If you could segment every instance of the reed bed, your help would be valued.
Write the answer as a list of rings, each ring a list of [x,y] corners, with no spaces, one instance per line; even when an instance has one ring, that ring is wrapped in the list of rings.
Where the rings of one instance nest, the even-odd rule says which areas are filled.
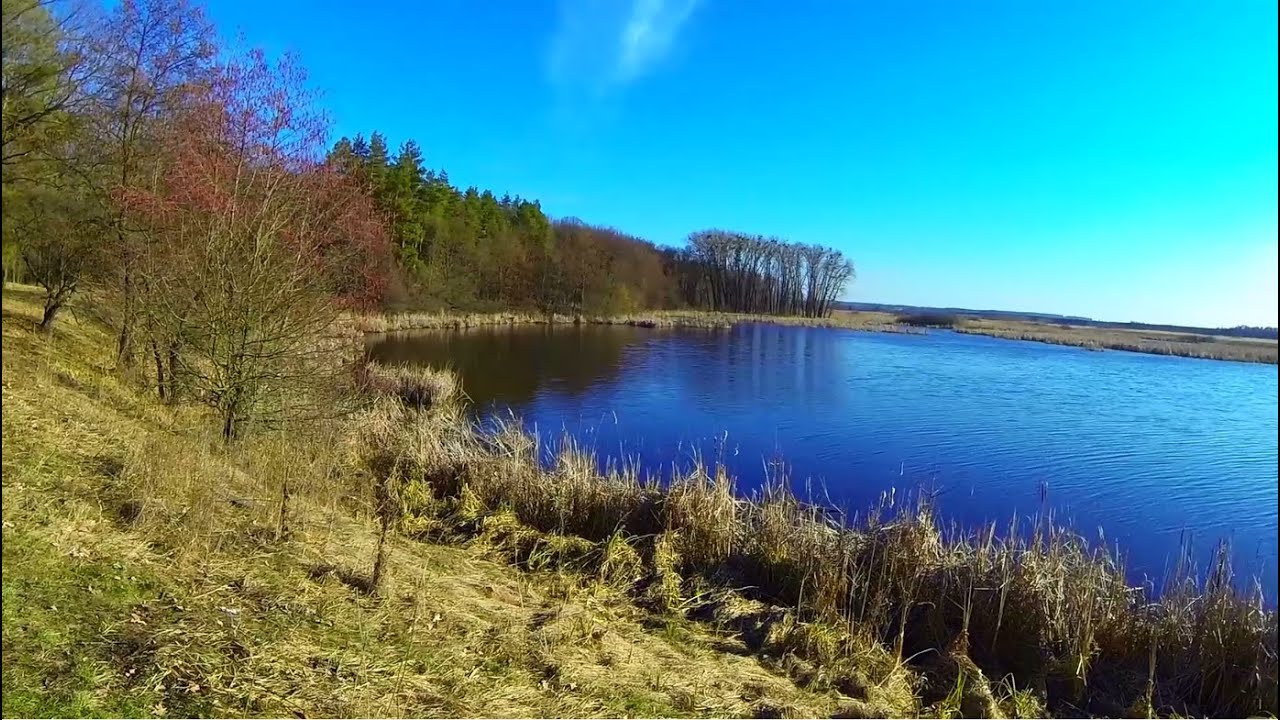
[[[1278,355],[1276,341],[1126,330],[1069,326],[1053,326],[1036,323],[997,323],[989,321],[964,320],[954,328],[956,332],[989,336],[1004,339],[1028,341],[1098,350],[1114,350],[1215,360],[1227,360],[1268,364],[1276,364]]]
[[[1115,350],[1208,359],[1276,364],[1278,355],[1276,342],[1233,338],[1051,325],[1027,322],[1015,323],[968,319],[898,316],[888,313],[838,310],[824,318],[699,311],[663,311],[618,315],[570,315],[566,314],[422,312],[350,316],[345,324],[354,333],[373,334],[419,330],[463,329],[492,326],[539,325],[621,325],[649,328],[728,328],[741,324],[758,323],[802,327],[820,327],[908,334],[925,334],[928,328],[949,327],[959,333],[981,335],[1011,340],[1031,341],[1096,350]]]
[[[512,557],[527,562],[536,547],[574,559],[577,570],[624,567],[630,591],[664,613],[708,614],[732,625],[722,608],[704,608],[714,589],[737,588],[743,600],[792,611],[760,626],[761,610],[753,614],[764,648],[786,636],[786,651],[800,659],[852,663],[842,677],[855,697],[868,698],[868,687],[899,689],[869,706],[879,711],[996,716],[1019,702],[1059,714],[1244,716],[1276,713],[1276,614],[1264,609],[1260,594],[1239,591],[1224,548],[1205,574],[1185,562],[1158,599],[1126,582],[1124,570],[1108,552],[1044,517],[1026,527],[943,533],[928,504],[889,497],[854,523],[801,501],[779,480],[752,498],[741,497],[723,468],[699,462],[664,485],[642,479],[634,467],[612,467],[601,473],[595,457],[568,441],[561,444],[550,467],[541,464],[538,440],[510,422],[493,432],[481,432],[457,422],[462,415],[422,413],[401,403],[382,402],[360,422],[399,429],[385,440],[418,504],[404,512],[409,524],[436,538],[480,536],[519,547]],[[634,562],[618,560],[622,544],[644,558],[645,578],[637,580]]]
[[[402,331],[460,329],[491,326],[536,325],[619,325],[649,328],[728,328],[738,324],[761,323],[808,327],[827,327],[884,332],[911,333],[923,331],[895,321],[894,316],[882,313],[864,313],[837,311],[825,318],[810,318],[793,316],[692,311],[658,311],[646,313],[615,315],[570,315],[566,314],[421,312],[351,316],[348,323],[359,332],[376,334]]]

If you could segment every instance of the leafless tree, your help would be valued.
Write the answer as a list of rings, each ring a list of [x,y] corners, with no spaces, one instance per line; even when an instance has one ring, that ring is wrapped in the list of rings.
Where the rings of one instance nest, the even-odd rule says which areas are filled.
[[[218,413],[224,438],[235,440],[250,422],[266,424],[328,412],[345,370],[327,339],[349,279],[364,293],[377,286],[359,274],[361,268],[376,263],[385,249],[385,228],[370,199],[322,160],[320,151],[326,125],[313,110],[299,70],[288,62],[273,64],[255,54],[224,66],[203,96],[169,126],[154,184],[123,196],[128,218],[148,238],[136,267],[142,280],[140,316],[157,361],[157,384],[172,393],[175,379]]]
[[[687,249],[670,253],[668,263],[685,301],[688,305],[716,310],[780,314],[801,314],[813,317],[826,316],[854,276],[853,264],[839,251],[825,246],[788,243],[778,239],[719,230],[694,232],[689,238]]]
[[[210,84],[215,52],[214,31],[201,10],[185,0],[122,0],[85,41],[89,52],[100,58],[101,69],[85,88],[87,138],[78,163],[92,175],[103,196],[115,196],[152,183],[160,169],[163,136],[169,124],[200,89]],[[117,355],[121,365],[130,365],[134,357],[134,338],[141,308],[139,301],[145,279],[138,272],[146,236],[130,224],[124,213],[114,215],[113,250],[101,267],[101,284],[111,296],[118,315]]]

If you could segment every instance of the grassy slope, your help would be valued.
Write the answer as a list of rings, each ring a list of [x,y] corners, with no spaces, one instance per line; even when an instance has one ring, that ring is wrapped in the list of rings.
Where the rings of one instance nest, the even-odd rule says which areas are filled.
[[[691,474],[655,496],[631,478],[598,475],[591,460],[562,452],[554,473],[540,470],[520,432],[478,445],[450,402],[410,408],[449,384],[447,374],[368,368],[371,380],[392,382],[356,421],[302,428],[224,448],[197,409],[168,409],[113,374],[111,336],[100,327],[67,319],[50,338],[33,331],[38,305],[31,290],[5,288],[3,339],[4,715],[206,715],[449,716],[716,715],[879,717],[911,714],[1036,717],[1048,709],[1067,716],[1161,712],[1223,716],[1275,711],[1275,616],[1231,590],[1229,567],[1217,566],[1203,585],[1181,580],[1155,605],[1134,594],[1114,565],[1047,524],[1031,543],[994,541],[991,534],[945,540],[925,510],[837,532],[786,495],[744,504],[720,478]],[[372,565],[376,535],[367,511],[376,479],[405,513],[398,526],[409,535],[450,538],[449,547],[391,537],[387,580],[374,598],[348,586]],[[286,539],[279,539],[281,489],[293,487]],[[751,601],[728,587],[760,589]]]
[[[807,691],[763,666],[737,639],[690,621],[658,621],[606,587],[562,574],[525,572],[491,560],[483,549],[393,540],[389,591],[378,597],[363,596],[331,576],[312,577],[321,563],[363,568],[372,556],[374,523],[337,510],[310,507],[297,510],[289,542],[272,540],[270,513],[242,509],[222,500],[245,491],[245,472],[200,439],[191,416],[166,410],[112,374],[110,337],[102,328],[67,317],[50,339],[33,331],[39,308],[30,290],[6,289],[3,304],[3,705],[4,716],[173,715],[484,716],[829,715],[841,705],[838,693]],[[124,486],[158,463],[205,495],[191,506],[208,515],[203,531],[153,532],[131,522]]]

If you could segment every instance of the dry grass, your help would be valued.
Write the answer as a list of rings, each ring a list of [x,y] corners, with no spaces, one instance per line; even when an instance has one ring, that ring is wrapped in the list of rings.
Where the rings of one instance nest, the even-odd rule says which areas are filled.
[[[346,325],[354,333],[381,333],[418,330],[460,329],[499,325],[569,324],[624,325],[651,328],[726,328],[745,323],[760,323],[807,327],[822,327],[881,332],[923,334],[930,322],[883,312],[835,310],[830,316],[823,318],[695,311],[661,311],[619,316],[550,315],[526,313],[404,313],[392,315],[366,315],[347,318]],[[1116,350],[1197,358],[1277,364],[1277,342],[1270,340],[1049,324],[1027,321],[990,320],[973,318],[955,319],[938,318],[938,323],[944,324],[961,333],[983,335],[1004,339],[1030,341],[1100,350]]]
[[[985,335],[1000,338],[1079,347],[1096,350],[1106,349],[1197,358],[1273,364],[1277,363],[1277,341],[1202,335],[1191,335],[1170,332],[1056,325],[1024,321],[965,319],[955,327],[956,332]]]
[[[848,679],[873,667],[881,680],[892,675],[891,668],[911,673],[914,695],[890,704],[896,714],[922,708],[931,714],[1017,712],[1042,706],[1055,713],[1117,715],[1145,702],[1162,714],[1241,715],[1275,712],[1276,634],[1274,613],[1263,611],[1259,597],[1239,592],[1221,563],[1198,585],[1192,569],[1158,602],[1126,583],[1123,571],[1106,552],[1044,518],[1031,529],[942,534],[927,505],[897,505],[890,499],[855,526],[847,526],[775,485],[752,502],[739,498],[723,470],[697,465],[665,487],[643,486],[632,472],[597,473],[595,460],[570,445],[563,446],[552,469],[540,467],[535,441],[510,425],[493,438],[481,438],[462,455],[431,459],[417,477],[447,463],[457,470],[436,490],[444,505],[463,494],[476,500],[469,517],[485,517],[483,535],[494,542],[487,524],[496,516],[505,534],[496,543],[526,548],[551,543],[555,563],[579,573],[597,573],[604,548],[623,532],[647,542],[650,571],[647,581],[631,585],[637,597],[665,614],[695,615],[709,588],[737,587],[771,607],[793,608],[792,626],[768,624],[794,659],[783,671],[811,682],[820,672],[802,667],[809,662],[841,678],[853,698],[866,703],[865,683]],[[840,669],[839,658],[861,656],[860,663]],[[530,550],[508,555],[528,566]]]
[[[449,312],[427,313],[422,312],[387,315],[366,315],[349,318],[348,322],[353,329],[366,333],[382,333],[416,330],[457,329],[498,325],[563,324],[622,325],[650,328],[726,328],[745,323],[762,323],[810,327],[828,327],[885,332],[910,333],[921,331],[901,324],[892,313],[836,311],[826,318],[808,318],[795,316],[693,311],[653,311],[628,315],[608,316],[519,313],[465,313]]]
[[[567,534],[557,543],[541,532],[525,558],[535,573],[492,560],[495,549],[476,539],[470,546],[427,544],[396,533],[388,542],[386,578],[380,593],[370,596],[350,586],[350,575],[368,572],[379,539],[369,483],[361,470],[359,438],[349,425],[265,436],[230,451],[204,432],[207,418],[192,410],[165,407],[113,372],[110,334],[97,326],[68,319],[48,338],[35,332],[36,301],[7,289],[4,297],[3,477],[3,699],[5,716],[548,716],[752,716],[762,707],[788,707],[805,716],[830,715],[840,701],[761,666],[740,643],[701,626],[673,635],[627,598],[626,589],[648,578],[647,561],[628,535],[619,534],[600,547]],[[394,449],[421,458],[452,455],[470,432],[434,433],[432,427],[459,426],[441,407],[398,415],[419,420]],[[559,566],[587,545],[595,580]],[[280,502],[285,485],[293,488],[282,536]],[[461,516],[467,508],[452,506],[438,510]]]
[[[49,339],[34,332],[35,301],[6,291],[4,333],[4,706],[6,715],[684,716],[1119,715],[1134,711],[1231,717],[1276,712],[1276,616],[1236,588],[1224,559],[1203,578],[1189,566],[1158,602],[1130,587],[1110,557],[1047,521],[1025,529],[942,534],[928,507],[887,501],[853,527],[795,498],[779,483],[752,501],[736,496],[731,479],[715,467],[697,466],[665,488],[642,482],[632,467],[599,472],[596,459],[565,441],[545,467],[536,440],[513,424],[483,434],[466,424],[453,385],[438,373],[372,368],[368,378],[378,394],[356,418],[257,439],[229,451],[207,435],[198,412],[162,406],[113,373],[108,333],[93,325],[67,321]],[[363,583],[380,563],[384,577],[371,594]]]
[[[448,371],[413,368],[404,366],[366,365],[365,380],[366,390],[377,394],[393,396],[405,405],[417,410],[425,410],[456,401],[461,390],[454,375]]]

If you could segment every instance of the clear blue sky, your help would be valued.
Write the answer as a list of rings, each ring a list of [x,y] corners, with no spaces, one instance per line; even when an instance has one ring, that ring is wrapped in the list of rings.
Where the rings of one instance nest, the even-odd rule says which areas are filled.
[[[1277,324],[1277,13],[1275,0],[917,1],[913,0],[777,3],[730,0],[340,3],[311,0],[212,0],[209,11],[223,34],[275,52],[293,50],[307,66],[340,135],[381,130],[393,145],[415,138],[433,167],[446,169],[455,182],[540,199],[546,212],[614,226],[659,243],[675,244],[695,228],[722,227],[838,246],[855,259],[859,274],[848,300],[1045,311],[1113,319],[1214,325]]]

